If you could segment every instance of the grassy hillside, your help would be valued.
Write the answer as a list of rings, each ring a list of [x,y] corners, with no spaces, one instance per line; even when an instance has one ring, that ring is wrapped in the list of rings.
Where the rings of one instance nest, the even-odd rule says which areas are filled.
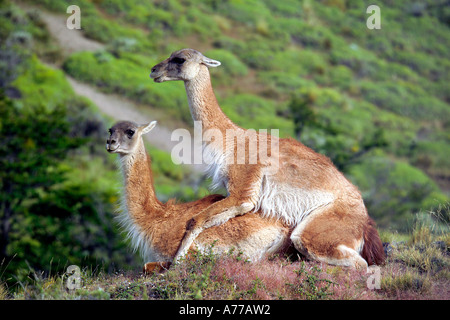
[[[236,123],[246,128],[279,128],[282,136],[294,136],[312,148],[329,156],[362,191],[371,213],[383,227],[401,228],[409,213],[420,208],[428,209],[448,199],[450,173],[448,155],[450,151],[448,120],[450,116],[448,89],[450,65],[445,44],[450,42],[446,15],[438,8],[444,3],[432,2],[419,8],[408,1],[381,3],[383,21],[381,30],[367,30],[364,2],[328,1],[279,2],[275,1],[226,1],[195,3],[187,1],[147,2],[117,0],[92,3],[79,2],[80,7],[85,7],[84,29],[86,36],[106,43],[108,50],[101,52],[83,52],[72,55],[64,61],[63,68],[71,76],[94,85],[106,92],[117,92],[139,102],[166,110],[174,117],[191,125],[183,84],[179,83],[156,84],[148,80],[149,69],[172,51],[184,47],[196,47],[206,55],[223,62],[222,66],[211,71],[214,86],[223,110]],[[313,113],[313,119],[304,121],[301,111],[307,109]],[[58,6],[46,4],[49,9],[57,10],[63,7],[62,1]]]
[[[165,124],[169,127],[182,122],[186,128],[193,126],[182,82],[155,83],[149,78],[150,68],[176,50],[186,47],[198,49],[207,56],[223,62],[219,68],[211,69],[213,85],[221,107],[232,120],[244,128],[279,129],[282,137],[292,136],[317,151],[327,155],[361,191],[370,214],[384,231],[383,240],[396,242],[414,237],[411,233],[416,219],[426,219],[434,241],[448,242],[449,207],[439,216],[426,214],[448,203],[450,192],[450,108],[449,11],[445,1],[377,1],[381,9],[382,29],[370,31],[366,26],[368,1],[325,0],[321,1],[273,0],[220,1],[72,0],[26,0],[18,2],[4,1],[0,3],[0,62],[1,112],[0,139],[14,145],[25,145],[23,149],[0,148],[6,164],[13,156],[29,160],[51,140],[51,134],[44,139],[25,130],[27,123],[61,125],[63,137],[77,140],[58,157],[43,151],[43,155],[56,162],[46,171],[33,170],[37,163],[31,162],[2,171],[0,219],[11,225],[0,261],[0,275],[10,285],[22,282],[35,271],[60,272],[69,264],[99,266],[107,271],[129,267],[140,268],[140,261],[129,251],[113,220],[120,184],[113,158],[103,150],[106,128],[113,122],[101,113],[93,103],[76,95],[64,75],[70,76],[103,92],[117,94],[145,106],[162,110],[174,122]],[[148,145],[153,161],[156,188],[161,201],[173,197],[183,200],[191,200],[207,194],[206,183],[195,178],[184,168],[174,165],[167,153]],[[66,55],[64,50],[51,36],[41,16],[40,9],[65,16],[67,7],[74,4],[81,8],[83,36],[104,44],[106,49],[94,52],[82,51]],[[146,293],[162,298],[189,297],[195,295],[168,283]],[[245,284],[243,291],[226,293],[227,297],[239,298],[266,297],[248,293],[261,289],[257,277],[252,288]],[[40,179],[36,185],[25,185],[30,176],[20,174],[25,168],[38,177],[55,174],[54,184],[48,186]],[[22,196],[9,192],[6,181],[13,176],[30,192]],[[429,285],[422,272],[414,269],[408,279],[391,281]],[[298,282],[288,289],[279,289],[284,298],[300,298]],[[415,257],[424,251],[417,246],[399,247]],[[399,274],[404,268],[395,264],[403,260],[394,254],[392,274]],[[441,273],[433,280],[448,281],[448,274]],[[112,289],[107,292],[118,299],[117,293],[129,291]],[[61,114],[60,119],[52,118],[53,113]],[[5,233],[0,229],[0,245]],[[393,293],[378,297],[395,297]]]

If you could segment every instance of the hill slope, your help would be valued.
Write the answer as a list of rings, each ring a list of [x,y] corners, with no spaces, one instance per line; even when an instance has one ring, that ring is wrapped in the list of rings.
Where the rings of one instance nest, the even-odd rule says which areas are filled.
[[[178,48],[193,47],[222,62],[222,67],[211,70],[213,85],[223,110],[233,121],[246,128],[280,129],[281,136],[292,136],[329,157],[361,190],[370,213],[381,227],[405,232],[417,212],[430,210],[448,201],[450,181],[449,86],[450,64],[447,51],[450,40],[448,10],[444,1],[380,1],[382,29],[369,31],[366,26],[368,1],[359,2],[334,0],[314,1],[247,0],[207,1],[172,0],[168,1],[124,0],[99,1],[77,0],[58,1],[34,0],[17,2],[5,1],[0,5],[1,73],[1,111],[13,106],[16,113],[30,116],[37,110],[65,110],[64,125],[72,129],[68,134],[84,141],[79,148],[67,151],[67,157],[50,168],[66,172],[62,181],[48,188],[41,185],[6,219],[2,210],[0,217],[11,226],[6,251],[8,258],[17,257],[8,267],[18,279],[25,279],[30,267],[40,270],[64,270],[64,264],[95,264],[98,258],[108,268],[139,265],[128,252],[112,221],[120,183],[113,160],[104,150],[105,129],[113,122],[93,103],[76,95],[66,76],[70,76],[79,87],[131,101],[141,114],[160,119],[161,126],[190,128],[192,124],[183,84],[178,82],[157,84],[148,79],[150,68]],[[157,192],[162,201],[173,196],[183,201],[206,195],[206,182],[173,164],[168,153],[151,146]],[[59,16],[68,16],[65,9],[72,4],[80,5],[82,15],[82,36],[91,39],[80,48],[64,36],[67,46],[55,40],[44,22],[48,10]],[[24,124],[13,116],[0,120],[2,142],[9,135],[8,129]],[[32,153],[37,144],[46,142],[20,136],[25,146],[18,151]],[[3,192],[0,201],[14,202],[19,195]],[[449,220],[448,214],[443,215],[444,227]],[[61,70],[50,68],[48,64],[59,66]],[[42,116],[30,122],[47,120]]]
[[[114,0],[95,3],[84,1],[76,2],[83,10],[83,29],[85,36],[105,44],[105,51],[75,53],[64,60],[63,69],[74,78],[96,86],[105,92],[120,94],[137,102],[163,109],[173,118],[192,124],[182,83],[154,84],[148,77],[150,67],[169,55],[171,51],[184,47],[195,47],[207,55],[222,62],[222,67],[211,71],[214,86],[223,110],[233,121],[246,128],[279,128],[282,136],[294,136],[310,147],[329,156],[362,190],[370,211],[382,225],[401,227],[406,214],[421,208],[429,208],[449,199],[443,193],[449,193],[450,164],[447,156],[450,152],[448,129],[450,114],[448,90],[450,65],[445,44],[450,42],[450,35],[445,14],[438,9],[444,2],[431,2],[419,8],[408,1],[381,2],[382,26],[381,30],[368,30],[365,21],[370,16],[364,12],[369,4],[340,1],[237,1],[192,3],[188,1],[155,2]],[[56,12],[65,9],[65,2],[38,1]],[[310,110],[314,117],[304,119],[304,110]]]

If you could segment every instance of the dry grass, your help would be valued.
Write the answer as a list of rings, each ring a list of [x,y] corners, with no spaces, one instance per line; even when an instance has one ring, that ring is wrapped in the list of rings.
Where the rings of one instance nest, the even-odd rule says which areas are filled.
[[[134,299],[169,300],[179,299],[228,300],[312,300],[325,299],[329,300],[408,299],[436,299],[449,300],[450,269],[448,219],[437,219],[429,220],[427,216],[422,215],[413,226],[410,235],[401,235],[385,231],[381,233],[383,240],[391,242],[387,247],[388,257],[385,264],[380,267],[379,287],[371,290],[367,283],[374,283],[374,273],[327,265],[310,261],[303,261],[297,257],[273,256],[257,263],[250,263],[239,254],[231,252],[224,256],[217,256],[210,252],[193,254],[191,257],[172,267],[163,274],[143,275],[139,272],[119,272],[108,274],[86,268],[81,272],[82,280],[82,288],[73,291],[66,289],[67,275],[53,275],[47,278],[34,274],[28,283],[19,283],[19,290],[11,291],[0,281],[0,299],[109,299],[113,300]],[[448,205],[445,210],[448,216]]]
[[[448,290],[450,277],[448,255],[442,253],[441,249],[430,246],[423,250],[409,245],[403,245],[393,249],[385,266],[381,267],[381,288],[372,290],[368,288],[367,283],[371,273],[360,272],[347,268],[335,267],[309,261],[291,261],[285,257],[273,257],[256,264],[245,261],[238,254],[220,257],[209,254],[199,254],[193,259],[180,263],[164,273],[145,276],[138,272],[107,274],[89,274],[82,270],[82,288],[70,292],[65,285],[67,277],[59,275],[44,279],[37,277],[29,284],[25,285],[17,292],[8,294],[6,288],[0,286],[0,298],[27,299],[119,299],[150,299],[157,300],[166,299],[171,300],[175,299],[236,300],[314,300],[321,299],[344,300],[389,299],[450,299]]]

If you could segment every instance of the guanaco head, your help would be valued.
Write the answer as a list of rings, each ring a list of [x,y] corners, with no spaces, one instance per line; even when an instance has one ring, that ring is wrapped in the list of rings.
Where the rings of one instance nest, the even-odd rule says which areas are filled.
[[[199,72],[201,65],[204,65],[208,67],[216,67],[221,64],[219,61],[208,58],[198,51],[193,49],[184,49],[173,52],[169,58],[154,66],[151,70],[150,76],[154,81],[159,83],[161,82],[175,80],[181,80],[186,81],[191,80],[196,77]]]
[[[151,131],[156,125],[157,121],[153,121],[147,124],[139,125],[133,122],[127,121],[119,121],[108,130],[110,135],[106,142],[106,148],[108,152],[112,153],[116,153],[124,155],[132,153],[136,150],[136,146],[137,146],[142,135],[147,133]]]

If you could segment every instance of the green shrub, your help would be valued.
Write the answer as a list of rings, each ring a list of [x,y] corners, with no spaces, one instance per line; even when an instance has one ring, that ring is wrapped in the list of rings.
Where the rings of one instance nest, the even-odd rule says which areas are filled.
[[[419,87],[413,85],[402,81],[379,82],[375,83],[363,80],[360,84],[362,93],[367,100],[376,105],[382,109],[391,111],[400,115],[416,119],[435,120],[448,118],[450,115],[450,111],[447,104],[438,99],[430,96],[423,90]]]
[[[258,80],[264,85],[272,88],[278,92],[280,92],[291,95],[293,91],[294,92],[302,88],[310,88],[316,86],[315,82],[304,77],[299,75],[278,71],[262,71],[258,73]]]
[[[432,285],[432,284],[429,278],[425,278],[421,276],[418,272],[411,271],[407,270],[409,271],[397,272],[396,274],[390,273],[387,274],[381,278],[381,290],[387,294],[394,297],[398,295],[404,294],[410,292],[415,292],[421,294],[428,293]]]
[[[369,77],[374,74],[375,74],[378,69],[378,63],[377,58],[375,54],[361,47],[355,43],[350,43],[352,44],[342,45],[331,51],[330,56],[330,62],[334,65],[344,65],[350,68],[354,73],[356,75],[361,78],[365,77]]]
[[[219,83],[230,85],[234,82],[239,82],[241,77],[248,75],[248,69],[246,65],[237,58],[234,54],[229,51],[222,49],[212,49],[203,53],[208,57],[217,60],[221,62],[221,66],[217,68],[214,73],[214,81],[218,80]]]
[[[290,284],[293,290],[303,298],[307,300],[315,300],[328,299],[326,298],[333,295],[332,289],[335,283],[329,279],[323,278],[323,272],[321,268],[314,266],[311,268],[307,268],[305,263],[302,261],[299,269],[294,272],[298,274],[298,282],[294,284]]]
[[[448,201],[448,198],[442,194],[436,184],[425,174],[420,170],[404,162],[398,161],[393,161],[386,157],[377,156],[375,157],[368,157],[364,161],[349,168],[348,175],[351,179],[360,189],[362,193],[370,215],[377,219],[377,223],[382,227],[389,227],[400,230],[404,230],[407,226],[405,222],[412,219],[412,212],[416,212],[423,208],[431,208],[436,207],[441,203]]]
[[[328,67],[326,70],[328,76],[327,85],[338,88],[345,91],[350,89],[350,88],[354,83],[354,76],[352,71],[347,67],[343,65],[337,65],[339,66]]]
[[[166,83],[162,85],[156,84],[149,78],[150,67],[157,63],[153,60],[144,58],[142,56],[129,53],[123,53],[122,58],[118,59],[106,52],[81,52],[71,55],[65,62],[63,67],[70,75],[79,80],[94,84],[104,91],[110,93],[118,93],[138,102],[148,104],[158,108],[165,109],[177,119],[186,121],[190,121],[191,117],[186,102],[186,95],[184,87],[181,83]]]
[[[270,134],[270,129],[279,129],[280,137],[289,136],[294,136],[293,124],[290,120],[277,116],[276,113],[275,103],[271,100],[262,98],[258,96],[250,94],[237,94],[222,100],[221,106],[226,115],[229,116],[232,121],[246,129],[254,129],[258,131],[260,129],[267,129]]]
[[[418,141],[414,146],[411,162],[415,165],[426,170],[434,173],[439,172],[443,174],[449,174],[450,168],[450,160],[448,156],[450,153],[450,147],[448,143],[444,141]]]
[[[283,1],[273,0],[265,0],[264,2],[267,7],[272,13],[274,15],[279,15],[283,17],[292,17],[297,18],[301,17],[302,13],[301,7],[297,1],[295,0],[287,0]]]
[[[68,0],[57,1],[47,0],[34,0],[33,3],[42,5],[48,9],[53,11],[62,12],[66,12],[68,6],[72,5],[76,5],[83,9],[83,11],[86,10],[92,10],[94,7],[92,3],[90,1],[86,0],[72,0],[74,1]]]
[[[35,57],[31,57],[27,62],[27,67],[24,71],[11,85],[15,87],[21,92],[21,99],[16,102],[23,107],[34,107],[40,105],[44,105],[50,111],[63,101],[70,98],[73,94],[73,90],[69,84],[65,79],[64,73],[59,70],[53,69],[44,65]]]
[[[247,1],[233,0],[224,2],[220,2],[217,7],[217,11],[226,16],[234,20],[251,26],[255,26],[259,20],[270,17],[271,13],[269,9],[268,9],[263,2],[255,0]]]

